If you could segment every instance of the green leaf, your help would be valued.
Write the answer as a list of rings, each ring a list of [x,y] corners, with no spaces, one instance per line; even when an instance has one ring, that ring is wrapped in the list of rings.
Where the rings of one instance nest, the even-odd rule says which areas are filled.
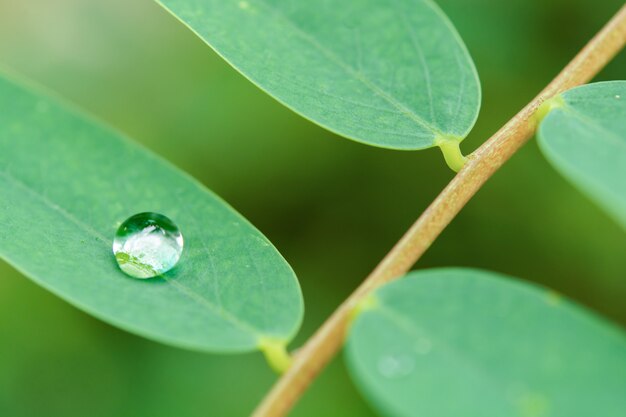
[[[316,0],[160,0],[159,2],[188,26],[245,76],[275,98],[301,115],[339,134],[367,144],[396,149],[423,149],[451,141],[457,144],[467,135],[475,122],[480,104],[480,86],[474,65],[458,34],[442,11],[431,0],[362,0],[358,1]]]
[[[362,391],[385,416],[402,417],[457,417],[461,416],[494,417],[620,417],[626,408],[626,338],[622,332],[550,291],[494,273],[460,268],[456,269],[437,269],[411,273],[407,277],[378,289],[362,308],[350,330],[347,346],[347,359],[352,376]]]
[[[611,214],[626,230],[626,81],[612,81],[590,84],[569,90],[547,104],[549,111],[541,123],[538,132],[539,145],[545,156],[559,172]]]
[[[177,346],[206,351],[248,351],[274,343],[283,343],[290,339],[300,324],[303,308],[299,286],[291,268],[263,235],[224,202],[193,179],[159,158],[115,133],[49,99],[37,96],[0,77],[0,255],[26,276],[78,307],[112,324],[149,338]],[[161,213],[176,221],[184,236],[185,248],[178,266],[161,277],[147,280],[132,279],[119,270],[112,252],[112,241],[118,225],[131,215],[146,211]]]

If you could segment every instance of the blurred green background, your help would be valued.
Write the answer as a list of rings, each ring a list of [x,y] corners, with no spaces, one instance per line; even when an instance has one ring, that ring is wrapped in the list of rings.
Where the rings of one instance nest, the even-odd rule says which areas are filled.
[[[195,176],[237,208],[274,242],[298,273],[307,306],[305,324],[294,346],[300,345],[365,276],[452,177],[438,151],[404,152],[376,149],[338,138],[285,109],[243,78],[151,0],[0,0],[0,66],[11,68],[62,94]],[[178,350],[136,337],[93,319],[28,281],[8,266],[0,262],[0,415],[10,417],[138,416],[142,417],[247,416],[275,379],[259,354],[236,356],[214,356]],[[531,141],[481,191],[420,261],[418,268],[455,265],[487,268],[541,283],[563,293],[622,325],[626,322],[626,237],[619,227],[554,172]],[[621,5],[622,0],[442,0],[438,1],[460,31],[478,67],[483,87],[483,105],[477,126],[462,147],[467,153],[475,148],[525,104],[549,81]],[[314,385],[294,411],[293,416],[368,416],[372,413],[353,388],[339,357]],[[626,53],[620,54],[597,79],[617,79],[626,76]]]

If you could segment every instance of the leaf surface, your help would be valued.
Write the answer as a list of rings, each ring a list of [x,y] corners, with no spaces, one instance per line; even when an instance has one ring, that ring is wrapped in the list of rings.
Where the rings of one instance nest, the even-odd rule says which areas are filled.
[[[118,134],[52,100],[32,93],[5,79],[0,79],[0,256],[36,282],[80,308],[110,323],[130,331],[168,344],[205,351],[248,351],[259,347],[260,340],[288,341],[300,325],[303,307],[299,286],[291,268],[264,236],[224,202],[192,178]],[[119,270],[112,252],[112,241],[119,223],[139,212],[158,212],[176,221],[184,236],[185,246],[181,260],[175,268],[161,277],[148,280],[132,279]]]
[[[490,272],[469,269],[449,268],[414,272],[377,290],[357,317],[350,330],[346,350],[349,368],[358,386],[385,417],[447,417],[470,416],[493,417],[587,417],[593,415],[620,417],[626,407],[626,338],[624,333],[572,303],[545,289]]]
[[[465,137],[475,122],[480,104],[480,86],[474,65],[458,34],[442,11],[431,0],[366,0],[354,1],[318,0],[159,0],[161,4],[175,15],[244,75],[268,93],[301,115],[339,134],[367,144],[397,149],[422,149],[436,145],[439,137],[459,142]]]
[[[538,132],[538,138],[541,150],[558,171],[611,215],[626,229],[626,81],[612,81],[589,84],[566,91],[553,102],[552,108],[541,122]]]

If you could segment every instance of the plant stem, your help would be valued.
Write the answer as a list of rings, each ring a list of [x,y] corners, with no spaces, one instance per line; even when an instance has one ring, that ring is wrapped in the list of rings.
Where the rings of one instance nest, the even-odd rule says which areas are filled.
[[[289,368],[254,412],[252,417],[281,417],[286,415],[317,375],[334,356],[342,345],[353,310],[372,290],[405,274],[414,264],[483,184],[526,142],[532,137],[537,127],[537,120],[533,116],[542,103],[566,90],[589,81],[620,51],[626,42],[626,6],[623,6],[618,12],[543,91],[472,154],[460,171],[351,296],[345,300],[298,352]]]

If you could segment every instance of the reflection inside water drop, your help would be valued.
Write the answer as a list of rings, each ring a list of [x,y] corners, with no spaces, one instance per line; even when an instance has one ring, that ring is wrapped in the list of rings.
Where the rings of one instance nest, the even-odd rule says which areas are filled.
[[[127,274],[133,277],[142,279],[154,277],[162,274],[173,268],[179,260],[183,249],[183,237],[175,223],[167,217],[156,213],[147,212],[134,215],[123,222],[117,231],[113,244],[113,252],[120,268]]]

